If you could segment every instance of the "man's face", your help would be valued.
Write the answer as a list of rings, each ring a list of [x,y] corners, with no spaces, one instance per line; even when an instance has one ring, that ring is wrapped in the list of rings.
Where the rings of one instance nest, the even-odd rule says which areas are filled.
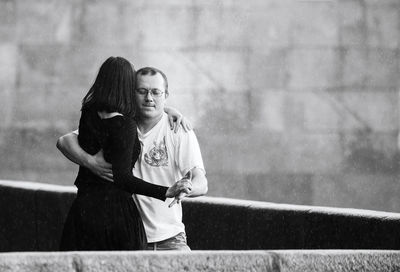
[[[158,118],[163,114],[165,105],[166,98],[164,80],[162,75],[158,74],[152,75],[138,75],[137,80],[135,94],[137,109],[138,114],[143,118]],[[157,91],[163,93],[159,96],[151,94],[157,92]]]

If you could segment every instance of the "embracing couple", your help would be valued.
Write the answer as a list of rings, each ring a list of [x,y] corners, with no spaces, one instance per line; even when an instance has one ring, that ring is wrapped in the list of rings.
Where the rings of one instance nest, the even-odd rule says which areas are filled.
[[[195,197],[207,193],[207,180],[198,142],[196,137],[190,126],[175,109],[164,106],[169,93],[167,77],[162,71],[151,67],[142,68],[135,72],[132,63],[121,57],[110,57],[102,64],[94,83],[82,101],[81,114],[78,131],[68,133],[58,139],[57,146],[68,159],[80,165],[75,184],[78,189],[77,195],[67,216],[62,235],[60,249],[69,251],[86,250],[190,250],[186,242],[185,228],[182,219],[182,208],[180,200],[185,197]],[[178,129],[181,125],[186,129]]]

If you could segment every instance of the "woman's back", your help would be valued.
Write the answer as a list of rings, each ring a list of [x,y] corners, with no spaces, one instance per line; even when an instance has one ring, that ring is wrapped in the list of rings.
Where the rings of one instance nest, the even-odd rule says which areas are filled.
[[[97,153],[102,149],[103,151],[104,157],[107,162],[112,163],[111,153],[113,148],[110,144],[108,129],[107,125],[110,125],[110,120],[102,120],[96,111],[92,109],[83,109],[79,126],[79,133],[78,138],[79,144],[83,150],[89,154],[93,155]],[[130,171],[133,167],[140,153],[140,144],[137,138],[135,121],[133,119],[119,118],[117,125],[121,127],[132,127],[130,136],[134,142],[134,144],[132,151],[132,158],[122,158],[123,160],[130,161],[129,167]],[[87,187],[88,184],[95,183],[108,183],[110,182],[101,178],[93,173],[87,168],[80,166],[77,177],[74,184],[79,188]]]

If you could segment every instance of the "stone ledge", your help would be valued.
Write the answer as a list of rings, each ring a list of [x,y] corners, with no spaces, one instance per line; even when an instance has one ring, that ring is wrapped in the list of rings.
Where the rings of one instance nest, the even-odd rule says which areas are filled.
[[[398,213],[359,209],[345,208],[339,208],[319,206],[298,205],[290,204],[281,204],[269,202],[246,200],[228,198],[203,196],[193,199],[183,199],[184,202],[202,203],[203,204],[211,203],[221,205],[225,205],[243,207],[247,207],[265,209],[265,208],[286,211],[293,210],[309,212],[318,212],[328,214],[360,216],[365,217],[380,218],[391,219],[389,218],[400,219],[400,214]],[[66,193],[76,193],[77,191],[75,186],[67,186],[24,181],[0,180],[0,186],[3,186],[28,190],[42,190],[51,192]]]
[[[210,197],[202,197],[183,201],[183,219],[188,237],[188,244],[194,250],[314,250],[341,249],[396,250],[400,250],[400,214],[365,210],[322,207],[295,205]],[[0,216],[4,223],[0,224],[0,252],[6,252],[57,251],[64,221],[71,204],[76,194],[76,189],[71,186],[62,186],[29,182],[7,181],[0,181]]]
[[[70,193],[76,193],[77,191],[76,187],[74,186],[65,186],[53,184],[40,183],[27,181],[4,180],[3,180],[0,180],[0,186],[2,186],[14,188],[18,188],[28,190],[43,190],[53,192],[57,192],[61,193],[65,192]]]
[[[81,272],[94,271],[149,271],[153,272],[160,271],[263,271],[277,272],[284,271],[290,272],[305,271],[333,271],[337,272],[352,271],[374,272],[379,271],[400,271],[400,251],[370,251],[360,250],[354,251],[340,250],[283,250],[281,251],[215,251],[169,252],[125,251],[101,252],[64,252],[60,253],[46,252],[37,253],[29,252],[4,253],[0,254],[0,270],[6,272],[10,271],[31,272],[61,271],[62,272],[77,271]]]

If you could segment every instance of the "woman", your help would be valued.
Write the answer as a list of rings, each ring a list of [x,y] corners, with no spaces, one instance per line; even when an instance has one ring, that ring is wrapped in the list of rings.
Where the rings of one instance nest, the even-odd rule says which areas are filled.
[[[81,147],[88,153],[94,155],[102,149],[106,160],[111,163],[114,176],[114,182],[107,181],[97,176],[86,168],[80,167],[75,183],[78,189],[77,195],[68,214],[63,231],[60,248],[62,250],[137,250],[144,249],[147,243],[145,231],[139,213],[131,195],[135,193],[153,197],[163,201],[168,197],[174,197],[182,193],[189,193],[190,188],[176,185],[169,187],[161,186],[146,182],[133,176],[132,169],[140,153],[140,145],[137,135],[137,129],[134,117],[134,100],[135,76],[133,68],[129,61],[120,57],[110,57],[102,65],[93,85],[82,101],[82,105],[78,139]]]

